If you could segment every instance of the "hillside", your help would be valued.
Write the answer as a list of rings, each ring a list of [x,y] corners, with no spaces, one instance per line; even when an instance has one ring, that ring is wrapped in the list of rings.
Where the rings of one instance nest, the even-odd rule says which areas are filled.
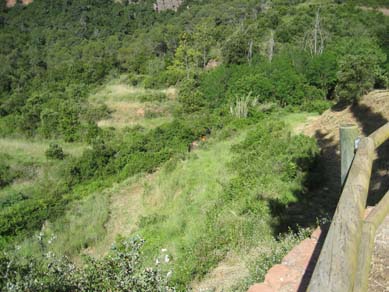
[[[11,1],[4,2],[0,9],[0,191],[0,276],[0,291],[179,291],[213,289],[244,291],[253,283],[262,281],[268,269],[279,261],[320,222],[329,220],[336,204],[340,186],[331,179],[338,169],[337,126],[344,121],[357,122],[365,135],[388,119],[387,90],[389,83],[389,18],[380,12],[385,1],[373,1],[363,4],[352,1],[313,0],[283,1],[218,0],[210,1],[65,1],[38,0],[10,7]],[[371,187],[377,197],[382,187],[376,180]],[[378,175],[385,177],[385,167],[377,164]]]

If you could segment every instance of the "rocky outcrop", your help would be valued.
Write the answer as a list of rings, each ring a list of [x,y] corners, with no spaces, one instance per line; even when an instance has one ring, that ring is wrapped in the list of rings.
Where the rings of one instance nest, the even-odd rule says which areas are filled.
[[[6,0],[6,7],[10,8],[11,7],[15,6],[17,2],[24,4],[22,5],[27,5],[33,2],[33,0]]]
[[[154,5],[154,10],[158,12],[164,11],[167,10],[172,10],[177,11],[178,9],[181,5],[183,1],[184,0],[157,0],[155,4]]]
[[[177,11],[178,9],[181,5],[183,1],[184,0],[156,0],[156,2],[154,5],[154,9],[157,13],[158,12],[169,10],[172,10]],[[6,7],[10,8],[15,6],[18,2],[24,4],[22,5],[27,5],[34,1],[32,0],[5,0],[6,2]],[[139,2],[138,0],[126,0],[131,4],[135,4]],[[114,0],[115,2],[119,2],[123,3],[123,0]]]

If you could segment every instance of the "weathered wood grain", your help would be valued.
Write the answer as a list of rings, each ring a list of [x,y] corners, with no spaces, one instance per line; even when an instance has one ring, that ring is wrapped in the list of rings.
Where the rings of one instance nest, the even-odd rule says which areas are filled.
[[[308,291],[315,292],[345,292],[352,291],[354,283],[361,237],[363,219],[369,186],[373,160],[375,149],[375,144],[373,138],[363,138],[353,162],[341,196],[321,253],[310,282]]]
[[[376,231],[376,227],[372,224],[365,221],[363,224],[361,240],[361,244],[359,249],[357,267],[354,283],[353,292],[363,292],[367,291],[369,275],[371,263],[372,253],[374,249],[374,242]]]
[[[370,136],[373,140],[375,145],[375,148],[377,148],[381,145],[387,140],[389,139],[389,123],[388,123],[383,126],[370,135]]]

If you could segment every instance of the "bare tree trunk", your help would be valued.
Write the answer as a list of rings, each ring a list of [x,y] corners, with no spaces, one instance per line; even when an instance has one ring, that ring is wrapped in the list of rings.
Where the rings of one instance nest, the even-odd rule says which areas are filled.
[[[313,52],[315,56],[317,53],[317,42],[319,26],[319,15],[317,11],[315,21],[314,31],[313,35],[314,33],[314,47]]]
[[[187,77],[188,80],[190,76],[189,75],[189,68],[190,70],[189,65],[188,57],[189,56],[185,55],[185,62]]]
[[[313,54],[315,55],[322,54],[324,49],[324,37],[322,32],[321,25],[320,10],[318,9],[316,13],[314,29],[313,34],[313,39],[314,43],[313,48]],[[319,43],[320,40],[320,45]]]
[[[272,29],[270,36],[270,38],[268,44],[268,58],[269,62],[272,62],[274,51],[275,42],[274,39],[274,32]]]
[[[253,40],[250,40],[249,45],[248,55],[247,56],[249,65],[251,65],[252,61],[253,51]]]

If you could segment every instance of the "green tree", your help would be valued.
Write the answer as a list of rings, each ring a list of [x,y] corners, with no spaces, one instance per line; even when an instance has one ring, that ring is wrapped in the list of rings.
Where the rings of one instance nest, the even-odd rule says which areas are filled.
[[[243,27],[241,27],[237,30],[226,40],[222,49],[222,53],[224,61],[228,64],[244,64],[247,60],[247,56],[249,48],[249,42],[245,33]]]
[[[204,69],[206,65],[208,60],[208,54],[210,49],[214,43],[213,32],[213,27],[211,18],[206,20],[197,25],[193,34],[193,40],[197,49],[201,54],[202,60],[202,66]]]
[[[376,65],[374,61],[371,57],[364,55],[349,55],[344,58],[340,64],[340,68],[338,74],[337,72],[338,83],[336,87],[336,94],[339,99],[344,101],[351,102],[355,102],[359,100],[359,98],[365,94],[374,87],[375,81],[375,71]]]
[[[195,71],[197,67],[198,69],[199,60],[201,57],[201,52],[196,49],[193,45],[193,39],[191,34],[184,32],[181,37],[180,42],[175,54],[172,66],[169,66],[168,70],[170,71],[179,78],[185,75],[188,80]]]

